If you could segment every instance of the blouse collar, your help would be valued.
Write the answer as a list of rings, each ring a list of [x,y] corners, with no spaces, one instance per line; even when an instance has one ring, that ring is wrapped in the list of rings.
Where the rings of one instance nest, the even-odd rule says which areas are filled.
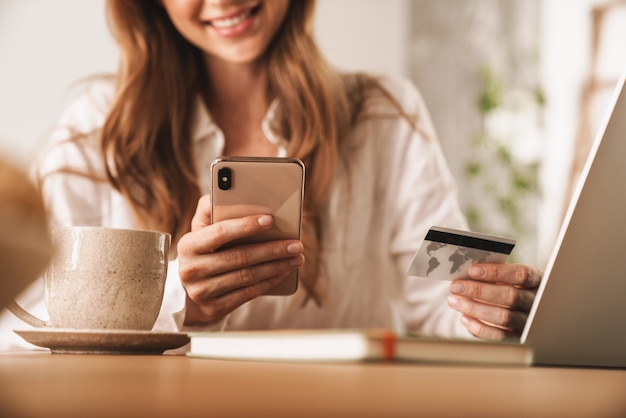
[[[220,127],[216,124],[202,99],[199,96],[196,102],[196,113],[192,135],[193,143],[213,138],[222,138],[223,142],[224,134]],[[279,150],[279,155],[286,155],[287,141],[280,134],[273,129],[277,124],[277,112],[279,103],[279,99],[274,99],[271,103],[262,121],[261,126],[262,131],[268,141],[277,146]]]

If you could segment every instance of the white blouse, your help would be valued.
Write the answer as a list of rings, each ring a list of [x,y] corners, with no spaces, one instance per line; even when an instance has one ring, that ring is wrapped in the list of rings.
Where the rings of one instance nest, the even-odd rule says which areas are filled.
[[[262,296],[236,309],[225,322],[205,327],[183,327],[185,293],[179,279],[177,260],[171,260],[163,305],[155,329],[164,331],[210,329],[228,329],[384,327],[442,336],[471,337],[459,321],[460,315],[447,306],[449,282],[407,276],[406,272],[429,227],[435,225],[466,229],[466,223],[458,204],[454,181],[444,159],[426,108],[418,91],[410,81],[385,76],[383,83],[408,114],[417,116],[419,130],[414,130],[404,119],[396,117],[374,117],[360,121],[347,140],[353,145],[347,174],[344,166],[339,168],[328,205],[323,214],[323,266],[321,279],[326,289],[323,305],[319,307],[312,302],[301,305],[304,297],[301,291],[292,296]],[[107,183],[98,183],[79,176],[57,172],[61,168],[73,168],[101,174],[103,169],[95,133],[88,145],[65,141],[76,132],[96,132],[103,124],[114,97],[114,84],[108,81],[97,81],[81,94],[66,110],[35,166],[35,172],[44,178],[42,191],[53,225],[97,225],[122,228],[136,228],[129,204]],[[200,103],[193,136],[195,162],[202,194],[208,193],[210,186],[210,166],[213,159],[221,155],[224,145],[224,135]],[[29,345],[14,335],[11,329],[28,327],[7,312],[0,314],[0,349]],[[42,316],[46,316],[41,279],[17,299],[27,309]],[[286,155],[286,143],[270,129],[278,103],[274,102],[265,116],[262,127],[267,138],[279,147],[279,155]],[[376,103],[383,114],[390,111],[389,104]]]

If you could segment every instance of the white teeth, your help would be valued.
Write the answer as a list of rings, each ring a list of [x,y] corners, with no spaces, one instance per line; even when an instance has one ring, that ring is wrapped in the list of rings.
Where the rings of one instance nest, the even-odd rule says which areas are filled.
[[[242,22],[252,14],[252,10],[250,9],[241,14],[241,15],[229,18],[222,19],[216,20],[212,20],[211,23],[214,27],[219,28],[227,28],[232,27]]]

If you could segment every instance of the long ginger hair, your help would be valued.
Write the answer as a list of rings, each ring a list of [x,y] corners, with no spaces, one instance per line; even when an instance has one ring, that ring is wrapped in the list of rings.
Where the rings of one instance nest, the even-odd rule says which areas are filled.
[[[121,65],[117,80],[117,96],[101,133],[101,149],[107,170],[108,181],[128,200],[142,226],[171,232],[175,241],[190,229],[190,224],[200,193],[193,156],[191,132],[199,95],[208,84],[201,51],[184,39],[173,26],[164,8],[155,0],[108,0],[109,21],[121,51]],[[269,46],[265,58],[269,76],[269,91],[279,100],[278,131],[289,141],[288,155],[303,160],[307,169],[302,237],[307,261],[301,272],[301,282],[309,297],[319,304],[323,298],[320,277],[321,227],[320,212],[327,199],[335,168],[340,159],[340,141],[347,136],[361,112],[368,90],[382,90],[375,79],[364,76],[345,77],[330,67],[319,51],[311,35],[315,0],[292,0],[284,22]]]

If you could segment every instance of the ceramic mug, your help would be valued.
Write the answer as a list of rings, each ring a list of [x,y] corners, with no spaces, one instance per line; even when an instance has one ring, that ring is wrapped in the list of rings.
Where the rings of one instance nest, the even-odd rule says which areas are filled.
[[[79,226],[52,228],[51,233],[54,255],[43,276],[49,320],[44,321],[27,312],[13,301],[7,308],[25,322],[36,327],[46,327],[80,329],[112,329],[151,330],[158,316],[162,302],[167,274],[168,259],[171,237],[168,233],[154,231]]]

